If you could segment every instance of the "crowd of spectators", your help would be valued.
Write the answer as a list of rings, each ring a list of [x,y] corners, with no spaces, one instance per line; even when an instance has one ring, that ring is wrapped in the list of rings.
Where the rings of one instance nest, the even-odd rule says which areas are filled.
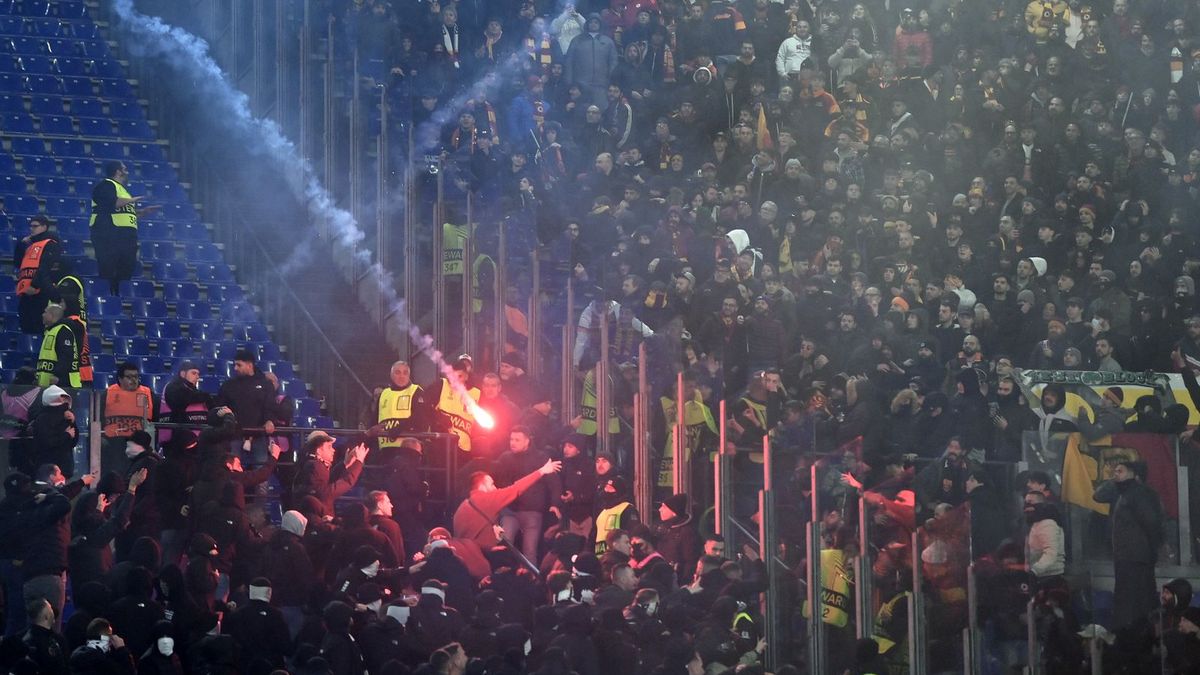
[[[13,404],[31,411],[31,433],[53,438],[53,454],[35,442],[6,480],[0,522],[6,629],[0,659],[12,672],[323,672],[550,673],[763,671],[765,566],[752,547],[726,551],[723,539],[701,535],[712,486],[697,480],[696,496],[660,494],[656,515],[630,511],[630,420],[637,346],[644,342],[661,370],[654,378],[654,456],[665,460],[673,384],[662,373],[684,371],[689,450],[701,466],[715,447],[713,415],[727,401],[729,446],[747,477],[767,436],[777,453],[781,558],[788,622],[779,673],[805,665],[803,587],[805,565],[819,564],[831,673],[907,672],[907,604],[924,593],[931,671],[961,668],[967,561],[974,560],[985,582],[988,673],[1022,663],[1025,603],[1033,596],[1047,672],[1084,672],[1083,618],[1070,574],[1056,476],[1035,473],[1010,481],[1029,432],[1183,431],[1178,410],[1132,409],[1115,394],[1093,420],[1072,417],[1060,387],[1032,394],[1014,369],[1180,372],[1193,391],[1192,366],[1200,367],[1199,247],[1192,231],[1200,196],[1200,13],[1193,2],[890,3],[650,0],[497,6],[477,0],[404,4],[370,0],[331,7],[334,24],[358,50],[364,84],[387,82],[396,125],[410,125],[420,153],[440,158],[449,203],[470,192],[489,216],[517,216],[554,263],[547,308],[564,306],[553,293],[570,283],[580,314],[556,319],[579,328],[571,356],[592,414],[555,428],[546,383],[528,381],[518,350],[477,379],[462,358],[453,365],[482,408],[506,411],[499,430],[471,429],[458,443],[472,463],[443,515],[425,512],[422,444],[376,428],[380,440],[340,449],[321,431],[305,439],[296,471],[275,467],[284,449],[268,440],[282,406],[248,354],[216,401],[199,395],[186,362],[164,396],[175,421],[207,422],[205,431],[156,439],[137,428],[110,444],[103,480],[71,479],[75,426],[66,392],[52,385]],[[1200,665],[1200,616],[1182,579],[1157,592],[1152,577],[1162,543],[1162,509],[1139,461],[1120,463],[1094,498],[1109,504],[1118,602],[1107,627],[1118,635],[1107,660],[1133,673],[1162,657],[1180,674]],[[595,410],[598,322],[612,320],[610,354],[619,368],[612,412]],[[876,640],[854,642],[854,568],[869,555]],[[454,431],[444,412],[449,381],[414,409],[405,432]],[[282,485],[283,517],[272,524],[257,485]],[[807,551],[799,525],[815,517],[823,524],[821,551]],[[858,550],[858,496],[870,510],[869,552]],[[913,588],[911,534],[919,529],[922,588]],[[738,517],[757,519],[751,493],[741,489]],[[597,423],[613,428],[612,447],[596,452]],[[344,497],[370,475],[378,487],[355,501]],[[267,430],[249,439],[236,424]]]

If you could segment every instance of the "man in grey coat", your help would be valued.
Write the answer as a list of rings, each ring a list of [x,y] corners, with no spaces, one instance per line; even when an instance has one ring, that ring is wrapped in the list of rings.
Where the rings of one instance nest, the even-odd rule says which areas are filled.
[[[598,13],[588,14],[584,32],[572,40],[565,57],[565,78],[568,83],[578,84],[589,102],[603,107],[607,105],[606,96],[611,74],[617,63],[617,51],[612,39],[601,33],[601,21]]]

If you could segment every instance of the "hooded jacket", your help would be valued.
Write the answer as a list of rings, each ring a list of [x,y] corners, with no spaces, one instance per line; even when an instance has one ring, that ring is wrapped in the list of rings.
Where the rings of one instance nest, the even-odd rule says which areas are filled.
[[[1038,579],[1061,575],[1065,572],[1065,536],[1062,528],[1058,521],[1057,511],[1053,504],[1043,503],[1036,505],[1029,516],[1033,520],[1026,541],[1026,559],[1030,570]]]

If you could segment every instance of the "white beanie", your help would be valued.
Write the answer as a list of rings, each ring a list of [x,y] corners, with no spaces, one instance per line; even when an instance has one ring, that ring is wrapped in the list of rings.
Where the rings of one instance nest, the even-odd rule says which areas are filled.
[[[283,514],[281,524],[281,529],[300,537],[304,536],[308,520],[304,515],[297,511],[293,510],[289,510]]]
[[[65,404],[69,405],[71,397],[66,391],[57,385],[51,385],[42,392],[42,404],[48,406],[59,406],[64,404],[61,397],[66,397]]]

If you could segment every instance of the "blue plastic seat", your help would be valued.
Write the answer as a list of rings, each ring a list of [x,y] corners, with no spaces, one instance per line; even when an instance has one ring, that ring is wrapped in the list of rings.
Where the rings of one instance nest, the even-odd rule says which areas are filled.
[[[120,337],[133,337],[138,335],[137,323],[131,319],[125,318],[101,319],[102,332],[106,335],[110,335]]]
[[[112,126],[111,120],[104,118],[100,118],[78,117],[80,135],[100,138],[111,137],[115,136]]]
[[[15,158],[11,155],[6,153],[0,152],[0,173],[16,173],[16,167]]]
[[[39,213],[39,205],[37,200],[34,196],[12,195],[4,195],[0,197],[3,202],[4,208],[9,214],[26,215],[34,215]]]
[[[114,355],[141,356],[150,355],[150,342],[148,338],[142,337],[114,338],[113,351]]]
[[[44,156],[28,155],[20,157],[24,173],[28,175],[57,175],[56,164],[52,158]]]
[[[294,378],[295,372],[291,363],[287,361],[273,361],[268,364],[267,370],[275,375],[281,380],[285,381]]]
[[[156,288],[153,281],[145,280],[131,280],[129,283],[129,291],[131,296],[137,299],[152,299],[156,297]]]
[[[235,281],[232,273],[227,266],[222,263],[195,263],[196,277],[197,281],[212,283],[232,283]]]
[[[93,353],[91,356],[94,368],[98,373],[102,372],[106,374],[114,373],[117,365],[116,357],[110,354],[98,353]]]
[[[4,94],[0,96],[0,113],[8,114],[9,113],[18,113],[25,112],[24,101],[20,95],[14,94]]]
[[[97,163],[90,159],[83,158],[79,159],[68,159],[63,161],[63,175],[68,177],[93,180],[98,177],[98,168]]]
[[[56,57],[52,63],[52,71],[67,76],[80,76],[88,74],[90,59],[87,60],[79,58],[63,57]]]
[[[109,117],[116,119],[122,119],[126,120],[135,119],[141,119],[143,114],[141,107],[134,101],[123,101],[112,101],[109,105]]]
[[[55,63],[52,59],[30,54],[15,57],[14,62],[16,70],[30,74],[48,74],[55,73]]]
[[[68,158],[81,158],[86,156],[86,147],[83,141],[76,139],[53,139],[50,141],[51,151],[56,156]]]
[[[63,115],[44,115],[40,117],[40,129],[43,134],[70,135],[75,135],[74,125],[70,117]]]
[[[141,299],[133,301],[132,314],[135,318],[156,319],[164,319],[169,317],[168,309],[165,301],[158,299]]]
[[[165,358],[179,359],[192,357],[195,353],[194,343],[190,340],[186,339],[175,339],[173,340],[161,340],[158,344],[158,353]]]
[[[207,287],[207,300],[212,303],[224,304],[228,302],[237,302],[245,299],[245,294],[241,287],[235,284],[212,284]]]
[[[151,139],[155,138],[155,133],[147,121],[138,119],[139,120],[117,120],[117,133],[121,138],[136,139]]]
[[[134,96],[134,92],[128,81],[122,77],[105,77],[97,79],[100,85],[100,94],[105,97],[114,98],[126,98]]]
[[[302,382],[298,388],[292,381],[281,382],[283,393],[295,399],[295,414],[299,417],[317,417],[320,413],[320,406],[319,401],[306,397],[307,392]],[[303,391],[294,391],[297,389],[303,389]]]
[[[89,117],[105,117],[102,99],[94,98],[89,94],[87,95],[80,95],[70,99],[70,113],[76,116]]]
[[[96,277],[98,274],[98,263],[94,258],[90,257],[76,258],[72,263],[72,267],[76,274],[83,277]]]
[[[73,197],[68,198],[54,197],[50,197],[45,200],[46,206],[46,213],[55,218],[80,216],[87,215],[90,211],[87,200],[83,200]]]
[[[0,194],[7,195],[22,195],[27,194],[27,184],[23,177],[15,175],[0,175]]]
[[[35,182],[35,189],[38,194],[44,196],[53,196],[66,195],[71,193],[72,185],[67,179],[63,178],[46,176],[47,177],[38,177]]]
[[[258,342],[267,342],[271,340],[269,332],[263,324],[256,322],[248,324],[246,332],[248,339]]]
[[[165,360],[159,356],[149,355],[141,357],[141,370],[143,377],[148,376],[160,376],[166,372],[168,368]]]
[[[95,95],[95,89],[91,77],[77,76],[64,76],[61,81],[62,89],[62,93],[73,96],[77,96],[90,97]]]
[[[58,76],[47,74],[36,74],[34,75],[19,75],[22,80],[22,87],[24,90],[34,94],[60,94],[64,93],[62,80]]]
[[[177,304],[176,312],[176,316],[182,319],[198,321],[209,321],[212,317],[212,308],[210,304],[206,302],[194,301],[185,301]]]
[[[23,112],[5,113],[0,119],[0,128],[9,133],[19,133],[32,134],[36,132],[33,122],[33,118],[28,114]]]
[[[130,158],[141,162],[163,163],[164,159],[162,149],[159,145],[152,143],[132,143],[128,145]],[[172,178],[156,180],[174,180]],[[155,137],[151,133],[150,138]]]
[[[87,254],[84,242],[82,240],[74,239],[64,239],[60,241],[63,251],[66,256],[73,257],[81,257]]]
[[[32,97],[30,111],[31,113],[39,115],[61,115],[65,113],[64,102],[63,98],[59,96],[38,95]],[[8,110],[1,107],[6,113]]]
[[[158,261],[154,263],[154,277],[159,280],[184,281],[190,280],[190,275],[185,264],[177,261]]]
[[[13,154],[34,155],[39,156],[45,154],[45,143],[41,138],[33,137],[16,137],[11,139],[11,146]]]
[[[146,321],[146,335],[164,340],[177,340],[181,338],[181,328],[178,322],[170,320]]]
[[[105,141],[94,141],[90,144],[92,157],[103,160],[114,159],[125,159],[125,150],[123,145],[117,142]]]
[[[194,302],[200,299],[200,290],[197,284],[189,282],[179,282],[177,283],[164,283],[163,288],[163,296],[166,301],[171,302]]]
[[[99,319],[115,318],[125,316],[121,298],[116,296],[100,295],[86,298],[89,315]]]

